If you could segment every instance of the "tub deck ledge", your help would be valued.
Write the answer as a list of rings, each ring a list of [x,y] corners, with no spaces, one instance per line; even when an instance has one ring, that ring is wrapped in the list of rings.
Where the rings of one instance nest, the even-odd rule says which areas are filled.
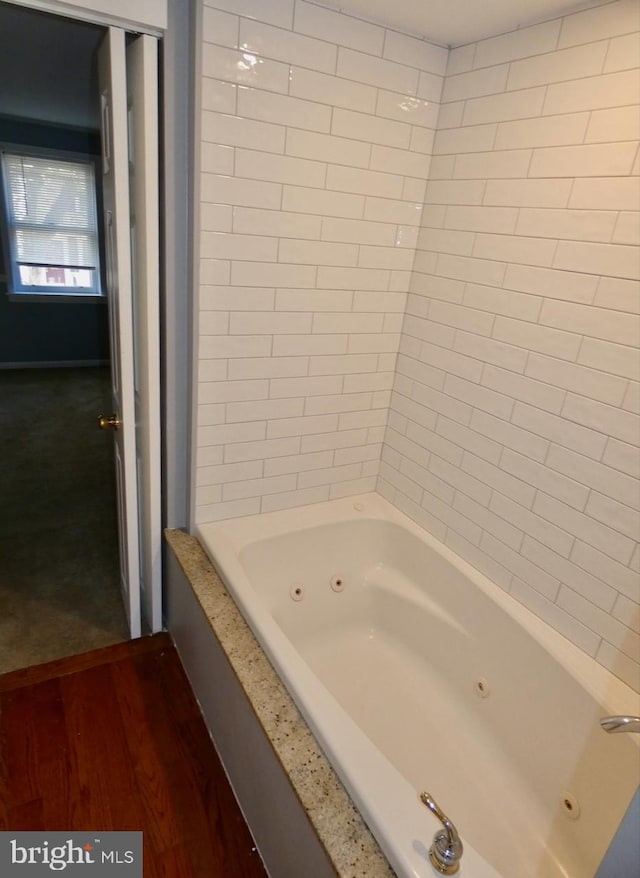
[[[337,875],[343,878],[362,876],[369,878],[393,878],[394,872],[257,641],[205,552],[196,538],[178,530],[166,530],[165,539],[189,583],[257,718],[288,778]]]

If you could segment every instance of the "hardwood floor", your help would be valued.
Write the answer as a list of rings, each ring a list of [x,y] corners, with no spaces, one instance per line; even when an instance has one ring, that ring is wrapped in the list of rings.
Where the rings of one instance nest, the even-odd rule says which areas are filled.
[[[143,830],[145,878],[265,878],[266,874],[212,744],[176,652],[167,634],[160,634],[0,676],[0,830]]]

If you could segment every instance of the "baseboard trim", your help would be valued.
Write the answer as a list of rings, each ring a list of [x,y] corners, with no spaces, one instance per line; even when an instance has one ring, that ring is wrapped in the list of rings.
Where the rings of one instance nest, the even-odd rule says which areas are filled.
[[[0,362],[0,369],[25,369],[48,368],[75,368],[106,366],[110,366],[110,360],[106,359],[99,359],[97,360],[70,360],[48,361],[7,362]]]

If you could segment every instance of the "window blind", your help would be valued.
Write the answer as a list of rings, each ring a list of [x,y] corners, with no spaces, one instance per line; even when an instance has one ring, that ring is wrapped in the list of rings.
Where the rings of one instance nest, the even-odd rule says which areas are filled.
[[[3,152],[2,159],[8,217],[14,261],[22,265],[99,269],[98,233],[96,214],[94,168],[90,162],[60,160],[44,157]]]

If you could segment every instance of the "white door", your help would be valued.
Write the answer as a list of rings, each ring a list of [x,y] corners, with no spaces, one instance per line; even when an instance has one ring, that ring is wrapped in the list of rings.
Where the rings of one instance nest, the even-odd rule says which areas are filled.
[[[118,503],[120,562],[120,583],[132,638],[139,637],[141,632],[139,568],[138,503],[134,390],[134,359],[129,190],[125,32],[116,28],[108,28],[99,50],[99,86],[100,90],[103,163],[103,188],[107,294],[109,300],[114,445]]]
[[[140,585],[143,617],[152,633],[162,628],[161,589],[161,492],[159,307],[158,98],[158,46],[156,38],[143,34],[128,44],[126,51],[130,192],[130,217],[132,260],[134,343],[134,391],[136,434],[136,462],[139,496]]]

